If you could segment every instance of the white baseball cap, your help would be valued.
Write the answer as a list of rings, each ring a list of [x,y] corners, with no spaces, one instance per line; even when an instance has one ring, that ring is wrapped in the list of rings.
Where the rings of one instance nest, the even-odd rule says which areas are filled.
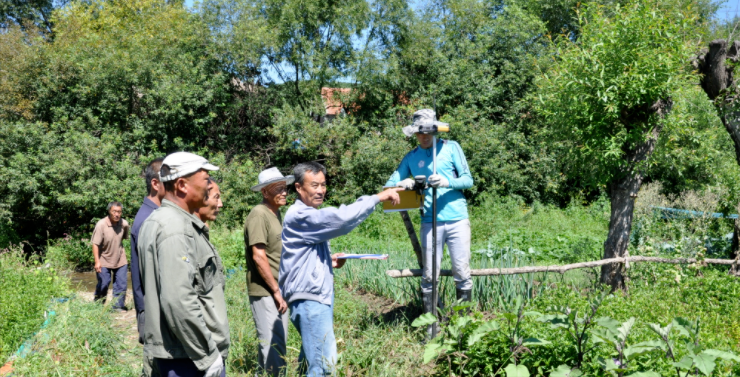
[[[175,152],[165,157],[161,165],[167,165],[170,170],[170,174],[160,178],[160,182],[167,182],[172,181],[178,178],[183,177],[196,172],[202,169],[209,171],[217,171],[219,168],[211,164],[204,158],[195,154],[187,152]]]

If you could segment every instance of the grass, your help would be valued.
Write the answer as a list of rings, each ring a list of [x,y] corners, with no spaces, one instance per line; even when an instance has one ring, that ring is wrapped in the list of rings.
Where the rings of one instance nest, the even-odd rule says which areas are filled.
[[[418,358],[422,351],[418,333],[409,331],[410,317],[388,315],[379,311],[384,307],[392,307],[392,302],[338,288],[335,295],[334,326],[339,355],[338,366],[339,375],[348,376],[422,376],[424,367],[419,365]],[[257,350],[256,334],[246,291],[246,283],[243,272],[239,271],[228,279],[226,293],[231,333],[231,345],[227,372],[229,376],[253,376],[256,364]],[[287,358],[289,365],[288,377],[297,375],[297,360],[300,348],[300,337],[291,323],[289,329]]]
[[[51,304],[52,298],[64,296],[68,293],[66,280],[58,276],[54,268],[41,265],[37,258],[25,260],[19,248],[0,252],[0,308],[0,361],[6,360],[10,355],[16,351],[23,342],[37,331],[45,320],[45,313]]]
[[[422,365],[422,331],[410,327],[410,322],[420,314],[418,278],[392,279],[385,274],[386,269],[417,268],[417,263],[400,216],[376,212],[350,234],[332,241],[332,252],[389,253],[388,261],[350,261],[336,272],[335,329],[339,353],[338,376],[398,376],[449,375],[444,358],[438,364]],[[471,208],[473,268],[502,267],[537,264],[557,264],[599,259],[608,223],[608,204],[601,200],[589,206],[574,204],[564,209],[536,204],[527,206],[510,198]],[[638,319],[630,343],[653,339],[647,323],[668,324],[676,315],[691,319],[699,318],[703,324],[702,342],[706,347],[740,353],[740,302],[737,279],[727,275],[726,268],[636,264],[629,270],[630,290],[628,294],[616,293],[606,300],[598,314],[622,321],[634,316]],[[141,348],[121,349],[120,337],[125,335],[98,306],[75,301],[60,307],[56,319],[38,335],[34,355],[18,361],[18,375],[127,375],[139,367]],[[484,311],[475,315],[496,319],[504,324],[503,309],[519,294],[527,297],[527,309],[547,313],[553,305],[585,309],[588,296],[599,290],[597,270],[570,271],[563,276],[549,274],[474,278],[474,296]],[[257,340],[246,293],[242,231],[215,227],[210,237],[218,249],[230,274],[226,289],[232,343],[227,367],[229,376],[253,376],[256,360]],[[522,335],[551,340],[551,345],[533,348],[518,359],[536,376],[547,376],[550,369],[573,360],[573,350],[563,332],[527,317],[522,324]],[[674,226],[647,217],[644,211],[637,214],[637,221],[650,222],[640,229],[641,235],[630,247],[630,253],[655,252],[650,246],[674,241],[689,230],[693,239],[704,239],[726,231],[726,226],[697,226],[689,221]],[[510,362],[509,343],[501,333],[492,333],[464,353],[469,367],[480,375],[492,375],[499,367]],[[289,376],[296,376],[300,337],[291,324],[288,345]],[[670,364],[658,354],[641,356],[637,364],[670,375]],[[597,356],[610,357],[610,351],[603,346],[585,361],[584,372],[590,376],[607,376],[597,365]],[[740,376],[740,367],[723,362],[719,364],[714,376]],[[454,285],[451,278],[443,278],[441,292],[448,304],[454,300]],[[697,253],[687,247],[671,253]],[[410,213],[418,229],[419,213]],[[446,255],[441,268],[450,268]]]
[[[141,369],[141,349],[133,350],[139,357],[128,357],[128,350],[124,338],[126,334],[123,328],[117,327],[109,307],[86,301],[80,298],[75,298],[66,303],[55,305],[56,314],[47,328],[39,332],[31,353],[25,357],[16,359],[13,365],[14,375],[23,376],[136,376]]]

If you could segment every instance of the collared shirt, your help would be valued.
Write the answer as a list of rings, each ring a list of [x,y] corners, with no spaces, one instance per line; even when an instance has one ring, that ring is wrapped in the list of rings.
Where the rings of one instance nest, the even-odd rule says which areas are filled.
[[[115,226],[111,223],[110,218],[107,216],[97,222],[93,232],[91,240],[93,244],[99,246],[99,259],[102,267],[111,269],[121,267],[127,264],[127,260],[125,250],[123,246],[122,240],[128,238],[129,226],[126,220],[122,218]]]
[[[135,217],[131,230],[131,261],[130,268],[131,272],[132,288],[135,308],[139,313],[145,309],[144,302],[144,291],[142,286],[139,265],[139,256],[137,248],[139,231],[144,221],[150,216],[152,212],[159,208],[159,205],[153,202],[149,197],[145,197],[142,205],[139,209]]]
[[[288,303],[298,300],[312,300],[327,305],[333,305],[334,289],[333,272],[329,240],[347,234],[366,219],[374,210],[379,201],[379,196],[361,196],[354,204],[342,205],[338,208],[330,207],[319,209],[308,206],[298,199],[286,212],[282,236],[282,251],[278,282],[282,295]]]
[[[144,353],[149,357],[169,359],[178,358],[190,358],[201,371],[205,370],[219,357],[227,358],[230,339],[224,292],[225,281],[221,259],[208,238],[209,230],[202,221],[165,198],[160,209],[155,210],[143,224],[139,232],[139,261],[144,289],[148,293],[144,296],[145,308]]]
[[[441,187],[437,189],[437,221],[456,221],[468,219],[467,202],[461,190],[468,189],[473,186],[473,179],[463,151],[457,142],[447,140],[437,139],[437,173],[447,179],[450,187]],[[427,177],[433,174],[433,163],[432,148],[426,149],[416,147],[404,157],[396,171],[390,177],[384,186],[394,186],[403,179],[410,178],[420,175]],[[425,190],[423,223],[432,223],[432,188],[430,187]]]

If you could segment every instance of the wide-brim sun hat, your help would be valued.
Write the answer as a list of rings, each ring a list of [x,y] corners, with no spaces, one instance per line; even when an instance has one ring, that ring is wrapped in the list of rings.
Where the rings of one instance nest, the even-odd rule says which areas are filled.
[[[294,183],[295,179],[293,175],[284,176],[276,167],[273,167],[262,171],[258,176],[258,184],[252,187],[251,186],[251,190],[257,192],[261,191],[261,189],[271,184],[279,182],[284,182],[288,185]]]
[[[402,128],[403,133],[408,137],[414,136],[414,134],[419,132],[419,128],[422,126],[434,125],[439,126],[449,126],[448,123],[441,122],[436,120],[435,112],[431,109],[422,109],[415,112],[413,116],[412,124]]]
[[[220,170],[217,166],[210,164],[208,160],[195,154],[187,152],[176,152],[166,156],[161,165],[167,165],[170,170],[170,174],[160,178],[160,182],[169,182],[196,172],[200,170],[215,171]]]

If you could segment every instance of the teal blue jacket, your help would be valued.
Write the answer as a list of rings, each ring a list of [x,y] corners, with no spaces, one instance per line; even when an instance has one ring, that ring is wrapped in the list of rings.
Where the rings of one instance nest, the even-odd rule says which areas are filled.
[[[466,200],[461,190],[473,187],[473,179],[464,154],[459,144],[453,141],[437,139],[437,173],[449,180],[450,188],[437,188],[437,221],[455,221],[468,219],[467,205]],[[433,174],[432,165],[432,148],[426,149],[416,147],[404,157],[396,171],[390,177],[384,186],[394,186],[401,180],[419,175],[429,176]],[[432,187],[425,190],[423,223],[432,223]]]

